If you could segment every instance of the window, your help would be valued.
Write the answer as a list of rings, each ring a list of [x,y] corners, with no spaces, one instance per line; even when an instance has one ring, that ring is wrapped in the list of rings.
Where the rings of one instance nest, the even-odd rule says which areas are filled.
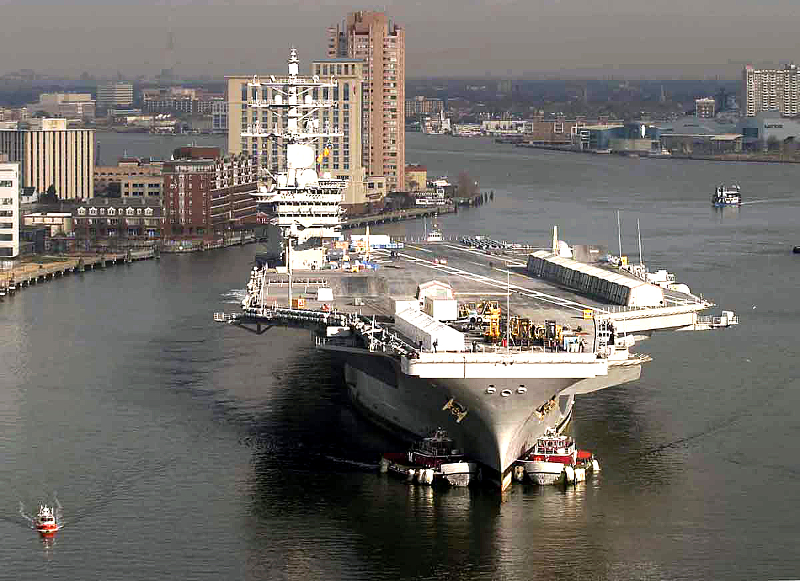
[[[11,180],[0,180],[0,187],[13,187],[13,181]]]

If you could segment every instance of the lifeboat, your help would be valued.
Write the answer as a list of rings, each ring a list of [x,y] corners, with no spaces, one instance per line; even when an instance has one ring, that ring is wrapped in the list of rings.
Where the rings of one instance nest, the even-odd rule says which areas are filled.
[[[37,531],[43,536],[52,536],[57,532],[59,527],[52,509],[47,506],[40,506],[39,512],[34,519],[34,525]]]

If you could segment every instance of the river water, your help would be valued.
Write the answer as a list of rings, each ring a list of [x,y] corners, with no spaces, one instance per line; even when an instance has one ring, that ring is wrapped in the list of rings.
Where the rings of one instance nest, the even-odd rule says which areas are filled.
[[[591,156],[519,149],[490,142],[408,134],[407,160],[426,164],[432,174],[455,176],[465,168],[496,195],[493,202],[440,220],[445,235],[476,234],[548,244],[554,222],[568,242],[617,244],[616,211],[621,211],[623,251],[637,258],[636,219],[641,223],[644,260],[652,267],[666,267],[695,291],[742,316],[739,327],[714,332],[658,334],[636,348],[653,356],[639,381],[577,398],[572,429],[580,445],[599,455],[603,471],[593,481],[569,490],[516,485],[504,498],[492,491],[415,488],[373,473],[379,452],[399,445],[349,408],[339,377],[305,332],[274,329],[260,336],[211,322],[213,310],[235,310],[255,246],[160,259],[69,277],[30,288],[0,303],[0,579],[699,579],[798,578],[799,570],[800,471],[793,450],[800,441],[798,355],[800,266],[790,247],[800,243],[800,167],[791,165],[716,163]],[[46,545],[23,518],[55,496],[63,507],[65,527]],[[715,211],[709,204],[712,187],[721,182],[739,181],[747,203],[738,209]],[[391,225],[391,233],[419,235],[422,222]]]

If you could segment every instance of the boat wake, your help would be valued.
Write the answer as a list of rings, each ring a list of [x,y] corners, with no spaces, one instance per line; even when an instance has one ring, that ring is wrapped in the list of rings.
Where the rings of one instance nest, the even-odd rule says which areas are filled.
[[[769,203],[790,202],[794,201],[795,202],[800,201],[796,196],[792,198],[783,198],[765,199],[761,199],[745,201],[741,202],[740,206],[748,205]]]
[[[346,465],[358,469],[366,471],[374,471],[378,469],[379,465],[378,463],[370,463],[327,455],[322,456],[327,460],[333,463]]]
[[[64,528],[63,513],[63,508],[54,492],[53,499],[54,497],[54,510],[53,512],[55,517],[57,528],[53,529],[52,532],[56,532],[61,530]],[[26,513],[24,503],[19,500],[19,514],[27,526],[32,529],[36,529],[36,525],[35,518],[31,515]]]
[[[227,292],[222,293],[221,297],[226,304],[241,304],[247,295],[246,289],[233,289]]]

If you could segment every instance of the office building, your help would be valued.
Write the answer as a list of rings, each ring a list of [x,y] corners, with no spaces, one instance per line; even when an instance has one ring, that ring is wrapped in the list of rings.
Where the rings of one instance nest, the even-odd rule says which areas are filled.
[[[0,258],[12,258],[18,256],[20,251],[20,193],[21,189],[20,180],[20,170],[19,163],[13,163],[0,161]]]
[[[714,118],[716,114],[716,100],[713,98],[701,98],[695,100],[695,113],[697,118]]]
[[[163,185],[162,172],[163,162],[148,159],[132,158],[120,158],[117,166],[96,166],[94,173],[94,187],[96,191],[106,191],[110,189],[118,188],[122,197],[143,197],[153,199],[161,199],[162,183]]]
[[[42,93],[39,97],[39,102],[31,105],[28,108],[31,113],[39,112],[43,112],[52,117],[63,117],[73,119],[93,119],[95,116],[95,101],[89,93]]]
[[[20,162],[22,188],[34,188],[36,192],[45,193],[52,188],[60,200],[92,198],[94,193],[94,169],[95,131],[91,129],[66,129],[66,119],[45,119],[36,119],[29,129],[0,129],[0,152],[8,155],[10,161]]]
[[[335,137],[329,142],[318,142],[316,151],[320,173],[329,172],[333,178],[349,180],[344,193],[343,205],[350,209],[381,200],[386,192],[386,179],[381,175],[367,177],[362,161],[362,90],[363,64],[360,59],[335,58],[312,61],[311,73],[322,78],[336,77],[338,87],[331,89],[314,89],[309,96],[314,100],[333,100],[334,107],[320,109],[316,113],[320,128],[342,133],[342,137]],[[275,97],[271,88],[263,88],[263,94],[256,95],[246,85],[254,78],[250,76],[228,77],[228,150],[231,154],[246,153],[262,171],[262,177],[269,172],[276,172],[285,167],[286,148],[281,138],[273,137],[242,137],[242,133],[257,122],[266,131],[281,130],[283,121],[279,115],[267,113],[265,109],[252,106],[257,101],[274,101]],[[324,155],[326,148],[329,155]]]
[[[741,110],[742,116],[751,117],[761,112],[767,112],[776,111],[785,116],[796,116],[800,111],[800,69],[794,64],[789,64],[780,69],[756,69],[748,64],[743,71]]]
[[[133,84],[122,82],[110,82],[98,86],[97,91],[96,106],[101,109],[128,107],[133,103]]]
[[[328,57],[333,58],[344,58],[359,59],[364,62],[362,104],[362,160],[368,175],[385,176],[388,190],[400,190],[404,187],[405,151],[405,111],[405,30],[389,21],[386,14],[380,12],[358,11],[349,14],[344,24],[329,27]]]

